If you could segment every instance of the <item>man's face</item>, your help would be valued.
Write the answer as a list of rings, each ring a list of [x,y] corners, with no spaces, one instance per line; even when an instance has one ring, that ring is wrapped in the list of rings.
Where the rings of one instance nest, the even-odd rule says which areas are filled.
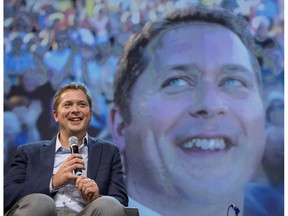
[[[151,58],[149,65],[136,82],[132,91],[131,108],[132,122],[124,127],[125,147],[127,164],[128,182],[137,184],[138,188],[147,188],[156,193],[165,191],[173,196],[177,195],[183,198],[199,199],[216,195],[231,193],[243,188],[246,183],[251,177],[263,153],[264,141],[264,113],[255,73],[252,67],[247,50],[237,36],[228,29],[214,24],[196,23],[174,27],[156,38],[149,46],[146,51]]]
[[[54,117],[55,121],[59,123],[61,134],[62,135],[67,138],[72,135],[77,136],[77,135],[81,136],[85,135],[90,122],[92,116],[91,109],[88,102],[87,98],[85,94],[82,90],[68,89],[62,93],[59,99],[59,104],[58,108],[54,113]]]

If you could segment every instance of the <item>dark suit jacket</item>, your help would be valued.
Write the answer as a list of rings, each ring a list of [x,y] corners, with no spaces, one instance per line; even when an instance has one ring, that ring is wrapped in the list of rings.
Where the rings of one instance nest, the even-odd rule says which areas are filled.
[[[4,180],[4,212],[8,211],[16,202],[25,196],[34,193],[42,193],[52,197],[56,194],[50,194],[49,188],[50,180],[53,174],[55,152],[56,136],[53,140],[41,141],[29,144],[19,146],[13,162],[9,171]],[[126,207],[128,204],[128,198],[124,183],[121,160],[119,150],[115,145],[106,141],[98,139],[94,139],[89,136],[88,141],[88,159],[87,176],[95,181],[99,188],[101,195],[108,195],[114,197],[118,200]]]

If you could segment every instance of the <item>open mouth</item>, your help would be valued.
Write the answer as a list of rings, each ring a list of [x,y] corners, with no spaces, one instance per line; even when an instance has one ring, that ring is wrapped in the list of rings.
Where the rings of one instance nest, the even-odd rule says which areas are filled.
[[[207,150],[215,151],[219,151],[224,150],[230,147],[232,142],[225,138],[194,138],[183,142],[179,145],[182,149],[187,151],[196,150],[209,151]]]
[[[79,117],[74,117],[76,118],[70,118],[69,120],[73,122],[77,122],[83,120]]]

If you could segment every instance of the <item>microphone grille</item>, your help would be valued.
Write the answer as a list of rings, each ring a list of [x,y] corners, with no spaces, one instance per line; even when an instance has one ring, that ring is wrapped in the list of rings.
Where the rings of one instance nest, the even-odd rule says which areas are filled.
[[[75,136],[71,136],[70,138],[69,136],[68,142],[70,146],[77,145],[78,145],[78,138]]]

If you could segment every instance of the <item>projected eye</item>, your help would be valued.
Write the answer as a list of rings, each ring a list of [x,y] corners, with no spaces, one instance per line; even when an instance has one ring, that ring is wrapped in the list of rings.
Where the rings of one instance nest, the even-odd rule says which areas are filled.
[[[190,84],[185,80],[182,78],[172,78],[167,80],[160,86],[163,88],[173,86],[186,86]]]
[[[245,82],[245,81],[239,79],[233,78],[225,78],[225,79],[221,81],[220,86],[225,86],[230,87],[228,86],[234,87],[232,86],[237,87],[241,87],[241,86],[245,87],[248,85]]]

